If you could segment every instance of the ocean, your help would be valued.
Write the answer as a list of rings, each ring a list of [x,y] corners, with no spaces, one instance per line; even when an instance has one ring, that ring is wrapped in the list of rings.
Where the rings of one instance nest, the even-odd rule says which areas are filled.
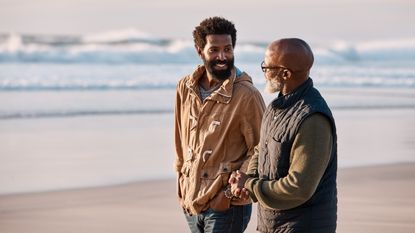
[[[19,34],[0,34],[0,132],[4,141],[0,143],[0,193],[27,192],[119,183],[156,177],[160,178],[173,176],[171,166],[158,170],[154,167],[140,172],[124,173],[112,176],[107,170],[129,170],[129,158],[123,164],[124,156],[130,158],[130,154],[107,154],[105,158],[109,166],[99,167],[83,167],[77,177],[69,176],[70,170],[59,173],[65,184],[59,183],[54,177],[57,167],[64,163],[76,168],[83,160],[71,153],[62,153],[63,158],[58,155],[38,160],[39,153],[15,153],[15,148],[26,146],[19,144],[19,134],[12,139],[13,129],[27,131],[31,127],[41,131],[40,125],[78,122],[83,119],[100,119],[104,121],[115,118],[127,119],[128,123],[135,124],[131,117],[150,116],[150,119],[164,119],[167,123],[172,117],[174,109],[175,88],[178,80],[190,72],[201,62],[195,52],[192,40],[161,38],[141,34],[137,31],[130,31],[84,36],[54,36]],[[327,100],[333,111],[379,109],[415,109],[415,38],[392,40],[353,42],[338,41],[330,42],[309,42],[315,54],[315,62],[311,75],[316,86],[324,93],[328,93]],[[251,75],[255,86],[260,90],[264,90],[265,82],[260,66],[267,43],[263,41],[241,41],[237,42],[235,50],[235,63],[237,67]],[[28,167],[43,163],[53,162],[56,166],[25,173],[25,169],[17,164],[24,160]],[[339,165],[359,164],[358,158],[354,157],[350,161],[346,160]],[[265,101],[269,103],[274,96],[263,93]],[[140,164],[144,159],[143,155],[137,155],[135,163]],[[41,174],[42,181],[27,178]],[[95,174],[106,174],[99,178],[95,178]],[[96,156],[93,161],[99,161],[102,157]],[[400,162],[399,158],[386,161]],[[166,164],[170,164],[173,158],[168,158]],[[174,156],[173,148],[167,148]],[[118,164],[112,168],[110,164]]]
[[[0,106],[0,119],[35,117],[113,114],[156,112],[172,112],[171,98],[163,99],[152,96],[131,100],[128,93],[145,93],[151,90],[174,90],[178,79],[191,72],[200,61],[196,54],[191,40],[156,38],[133,31],[110,33],[85,36],[50,36],[7,34],[0,34],[0,95],[2,100]],[[315,64],[311,74],[316,86],[320,88],[364,88],[369,89],[394,88],[415,88],[415,39],[403,39],[399,40],[377,41],[350,44],[343,42],[319,43],[311,44],[315,54]],[[266,46],[265,42],[242,42],[237,43],[235,51],[236,65],[251,75],[256,86],[262,90],[265,83],[260,66]],[[344,103],[338,101],[332,103],[333,108]],[[373,103],[359,102],[353,103],[360,106]],[[410,103],[395,103],[402,106]],[[44,99],[45,92],[50,98]],[[149,103],[148,99],[154,100]]]

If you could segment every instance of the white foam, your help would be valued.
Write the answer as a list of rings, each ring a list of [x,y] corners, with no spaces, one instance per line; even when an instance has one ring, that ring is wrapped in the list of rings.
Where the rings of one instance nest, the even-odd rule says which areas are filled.
[[[106,43],[110,42],[129,41],[135,40],[144,39],[148,40],[155,39],[155,37],[148,33],[138,30],[134,28],[128,28],[124,29],[116,30],[104,32],[101,33],[89,34],[81,38],[84,43]]]
[[[36,62],[75,63],[194,63],[198,58],[194,48],[193,40],[173,39],[162,39],[132,28],[121,30],[88,35],[78,38],[59,37],[31,36],[15,34],[3,35],[0,44],[0,62]],[[345,64],[349,63],[415,61],[415,38],[403,39],[376,41],[371,41],[356,43],[341,41],[313,46],[316,64]],[[237,44],[235,51],[237,61],[258,63],[263,60],[266,44],[264,43],[242,41]]]

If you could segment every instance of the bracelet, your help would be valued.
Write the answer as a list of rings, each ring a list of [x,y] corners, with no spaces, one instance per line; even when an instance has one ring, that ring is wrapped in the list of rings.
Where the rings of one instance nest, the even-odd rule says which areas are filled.
[[[231,189],[230,187],[227,187],[224,191],[225,198],[226,197],[229,199],[233,199],[235,196],[232,194]]]

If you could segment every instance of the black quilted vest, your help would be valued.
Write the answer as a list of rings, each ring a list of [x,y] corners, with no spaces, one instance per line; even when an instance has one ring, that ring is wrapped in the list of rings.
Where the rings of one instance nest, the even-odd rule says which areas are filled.
[[[317,232],[321,233],[328,232],[335,232],[337,217],[337,190],[336,185],[337,163],[337,140],[335,123],[330,110],[326,102],[314,86],[310,77],[306,82],[299,87],[293,92],[287,95],[278,97],[268,107],[264,115],[262,123],[259,160],[258,169],[259,177],[268,180],[277,180],[287,176],[290,165],[289,159],[293,142],[300,126],[304,119],[314,113],[319,113],[323,114],[330,120],[333,133],[333,139],[332,152],[329,163],[315,192],[310,199],[300,206],[287,210],[270,210],[258,204],[258,230],[262,232]]]

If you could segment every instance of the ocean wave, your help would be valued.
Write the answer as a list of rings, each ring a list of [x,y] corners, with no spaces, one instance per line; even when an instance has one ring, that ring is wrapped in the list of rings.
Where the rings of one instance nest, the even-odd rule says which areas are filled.
[[[193,63],[199,59],[194,49],[194,45],[192,40],[160,38],[138,30],[132,28],[128,29],[81,36],[52,36],[17,34],[0,34],[0,63],[12,62],[17,63],[33,62],[42,63],[94,63],[115,64],[158,63]],[[317,64],[360,62],[415,61],[415,38],[351,43],[340,41],[325,44],[311,43],[314,49]],[[262,60],[267,43],[263,42],[246,42],[242,41],[237,43],[235,53],[239,62],[257,62]]]
[[[146,41],[150,42],[155,41],[160,41],[155,37],[148,33],[132,28],[128,28],[126,29],[118,30],[114,31],[110,31],[99,33],[92,34],[88,34],[84,36],[82,36],[82,42],[85,43],[102,43],[111,44],[128,43],[140,41]]]
[[[41,118],[56,118],[75,117],[103,115],[132,115],[155,114],[173,114],[173,109],[127,109],[125,110],[92,110],[94,111],[87,110],[61,111],[52,111],[46,112],[42,111],[36,112],[22,112],[4,113],[0,113],[0,120],[23,119],[34,118],[32,119]]]
[[[1,82],[0,79],[0,91],[8,92],[21,91],[73,91],[130,91],[153,90],[175,90],[178,82],[166,81],[166,83],[160,83],[156,82],[152,83],[141,83],[138,81],[133,82],[127,81],[120,81],[115,84],[110,83],[74,83],[46,80],[42,83],[36,82],[31,82],[30,80]],[[322,87],[334,88],[338,87],[351,88],[365,87],[376,88],[383,88],[387,87],[394,88],[415,88],[415,77],[368,77],[358,77],[334,75],[332,76],[315,76],[314,81],[317,86]],[[260,89],[265,88],[265,81],[256,78],[255,82],[255,86]]]
[[[176,83],[161,83],[145,84],[147,83],[139,84],[131,84],[127,82],[126,83],[110,84],[106,83],[101,84],[97,83],[85,84],[75,84],[71,83],[67,84],[59,83],[44,83],[42,84],[26,82],[24,83],[0,83],[0,91],[82,91],[86,90],[91,91],[100,91],[113,90],[117,91],[132,90],[158,90],[167,89],[172,90],[176,88]]]
[[[338,41],[329,45],[327,48],[321,47],[317,47],[316,52],[318,62],[324,64],[348,62],[386,62],[415,61],[415,38],[410,39],[402,39],[378,41],[373,41],[357,43],[354,44],[343,41]]]
[[[188,74],[195,68],[195,64],[174,64],[170,65],[164,64],[139,64],[117,65],[108,66],[104,64],[51,64],[47,63],[39,64],[0,64],[0,91],[17,91],[21,92],[28,91],[124,91],[131,90],[135,91],[148,90],[174,90],[179,79]],[[328,65],[318,65],[312,70],[310,75],[318,87],[371,87],[380,88],[384,87],[403,88],[415,88],[415,67],[413,63],[398,66],[394,65],[353,65],[349,64],[339,65],[334,64]],[[252,63],[236,64],[241,69],[252,76],[254,84],[260,89],[264,87],[265,80],[258,64]]]

